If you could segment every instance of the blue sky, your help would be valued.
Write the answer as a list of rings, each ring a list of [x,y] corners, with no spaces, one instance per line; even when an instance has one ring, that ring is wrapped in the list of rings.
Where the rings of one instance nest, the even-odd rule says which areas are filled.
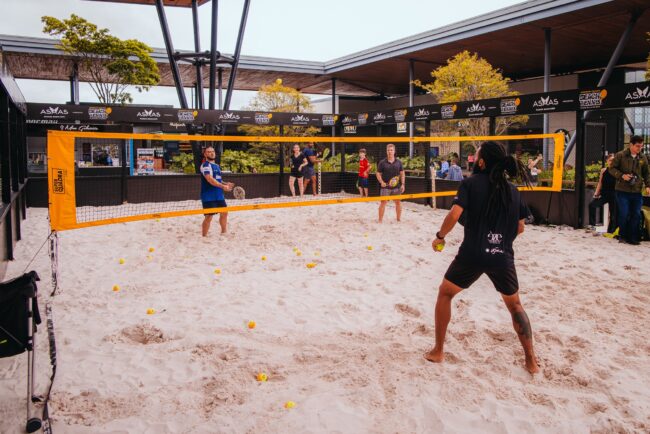
[[[401,38],[436,28],[521,2],[510,0],[456,0],[452,2],[436,0],[374,0],[370,1],[332,0],[327,2],[288,0],[252,0],[241,54],[248,55],[318,61],[326,61]],[[110,30],[112,34],[124,39],[136,38],[156,47],[165,47],[155,7],[82,0],[2,0],[3,12],[0,16],[0,33],[27,36],[42,36],[40,17],[46,15],[65,18],[74,13]],[[219,0],[219,15],[218,50],[227,53],[233,53],[244,0]],[[69,84],[21,79],[19,83],[27,101],[63,103],[69,99]],[[194,49],[190,9],[167,7],[166,12],[175,49]],[[161,87],[144,94],[134,93],[134,103],[178,104],[175,89]],[[202,49],[209,48],[211,4],[199,8]],[[231,108],[236,109],[247,104],[254,92],[235,92]],[[82,101],[97,101],[87,85],[82,85],[81,94]]]

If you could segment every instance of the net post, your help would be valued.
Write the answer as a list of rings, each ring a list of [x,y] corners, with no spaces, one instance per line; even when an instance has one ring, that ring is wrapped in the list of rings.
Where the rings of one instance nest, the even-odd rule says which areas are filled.
[[[284,147],[282,141],[279,144],[279,173],[278,192],[278,196],[282,196],[283,183],[284,177]],[[284,135],[284,125],[279,125],[279,135],[282,136]]]
[[[123,204],[128,202],[127,172],[126,157],[127,155],[126,150],[126,146],[127,140],[121,140],[121,147],[120,151],[121,151],[120,157],[121,161],[121,203]]]
[[[492,116],[490,117],[489,118],[489,135],[492,136],[496,135],[496,117]]]
[[[575,207],[577,215],[576,215],[574,228],[577,229],[582,228],[584,223],[585,179],[585,147],[584,120],[582,111],[578,110],[576,113],[576,123],[575,170],[574,182],[575,196]]]
[[[346,143],[342,141],[341,146],[340,158],[341,164],[341,172],[343,175],[346,171],[346,157],[345,159],[346,153]],[[333,127],[333,137],[335,137],[336,136],[335,127]]]
[[[425,151],[424,162],[425,189],[427,193],[432,193],[431,174],[431,161],[430,142],[422,142]],[[425,121],[425,136],[429,137],[430,133],[430,121]],[[433,197],[428,197],[425,201],[425,205],[428,206],[433,207]]]

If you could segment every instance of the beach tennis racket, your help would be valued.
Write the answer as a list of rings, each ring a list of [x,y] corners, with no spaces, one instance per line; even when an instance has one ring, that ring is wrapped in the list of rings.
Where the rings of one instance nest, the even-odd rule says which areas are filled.
[[[322,160],[326,159],[329,155],[330,151],[330,148],[326,148],[328,147],[324,148],[322,154],[321,158]]]
[[[245,191],[243,187],[239,186],[235,186],[232,191],[235,199],[241,200],[245,199]]]
[[[388,185],[392,188],[396,188],[399,183],[399,176],[395,176],[389,180]]]

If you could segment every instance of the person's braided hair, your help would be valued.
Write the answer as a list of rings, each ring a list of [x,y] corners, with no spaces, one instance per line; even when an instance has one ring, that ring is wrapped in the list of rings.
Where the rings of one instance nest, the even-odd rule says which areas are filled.
[[[521,161],[511,155],[507,155],[503,147],[494,141],[483,142],[479,150],[479,158],[484,160],[486,166],[482,171],[488,174],[490,183],[488,203],[484,211],[484,217],[492,226],[499,217],[506,213],[511,202],[511,189],[508,182],[510,180],[518,180],[522,182],[527,186],[531,186],[526,168]]]

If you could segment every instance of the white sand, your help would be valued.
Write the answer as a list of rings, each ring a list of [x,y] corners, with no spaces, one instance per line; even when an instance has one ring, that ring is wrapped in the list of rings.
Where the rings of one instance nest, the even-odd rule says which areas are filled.
[[[443,254],[434,254],[429,245],[446,212],[407,203],[402,224],[395,223],[393,207],[389,206],[384,226],[375,225],[376,203],[231,213],[229,235],[218,236],[215,223],[208,241],[199,237],[201,216],[115,225],[60,233],[61,292],[52,299],[59,359],[51,406],[55,433],[435,433],[602,433],[650,432],[650,270],[650,245],[631,247],[579,231],[530,227],[515,244],[523,304],[531,320],[542,372],[533,379],[523,368],[523,354],[500,297],[485,277],[456,299],[447,342],[447,362],[439,366],[426,362],[421,355],[433,344],[433,308],[438,285],[461,240],[462,230],[456,227]],[[0,432],[19,433],[24,427],[25,356],[0,360]],[[6,279],[18,275],[47,235],[46,210],[31,209]],[[39,331],[38,388],[43,392],[49,375],[45,327]],[[49,260],[43,251],[31,267],[41,274],[41,308],[49,298]],[[258,372],[268,373],[268,383],[254,380]],[[296,402],[295,409],[282,408],[288,399]],[[257,322],[255,330],[247,329],[249,319]],[[313,270],[304,266],[310,260],[318,264]],[[291,248],[300,247],[303,256],[297,257]],[[147,316],[148,307],[158,312]]]

